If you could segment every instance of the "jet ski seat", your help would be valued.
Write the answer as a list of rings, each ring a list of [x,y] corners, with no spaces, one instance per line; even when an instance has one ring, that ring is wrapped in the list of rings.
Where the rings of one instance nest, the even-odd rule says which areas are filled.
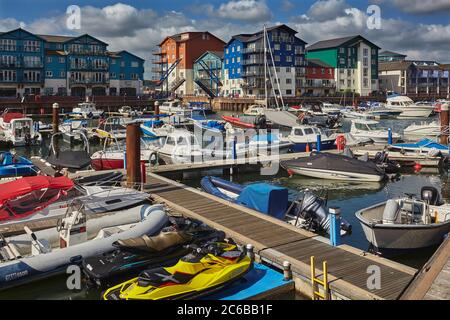
[[[162,251],[174,246],[178,245],[182,245],[190,241],[191,241],[192,237],[188,233],[180,231],[179,232],[174,231],[162,232],[156,236],[150,237],[146,235],[141,237],[123,240],[118,240],[113,244],[118,247],[122,250],[129,251],[140,251],[153,253]]]

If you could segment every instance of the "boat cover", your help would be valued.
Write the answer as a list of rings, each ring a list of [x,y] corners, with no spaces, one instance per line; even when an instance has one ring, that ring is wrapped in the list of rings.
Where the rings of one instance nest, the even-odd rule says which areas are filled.
[[[284,219],[288,204],[288,190],[285,188],[275,186],[264,183],[257,183],[245,187],[242,191],[237,200],[237,203],[279,219]]]
[[[147,121],[142,124],[145,126],[150,127],[154,126],[158,127],[163,125],[164,123],[164,121],[160,120],[149,120],[151,121]]]
[[[278,136],[274,134],[259,134],[261,135],[256,135],[250,140],[253,142],[269,142],[273,143],[274,142],[278,142],[279,140]]]
[[[69,190],[73,188],[74,184],[72,180],[64,176],[59,177],[55,178],[47,176],[38,176],[34,177],[26,177],[2,184],[2,188],[0,188],[0,206],[3,206],[6,202],[10,200],[27,194],[32,192],[36,190],[47,189],[52,189]]]
[[[23,113],[13,112],[8,112],[2,115],[3,121],[5,123],[10,123],[11,121],[12,120],[17,119],[24,118],[24,114]]]
[[[274,124],[281,126],[288,127],[293,127],[298,126],[297,117],[293,114],[289,112],[285,111],[267,110],[266,108],[264,111],[264,115],[266,116],[267,120]]]
[[[400,148],[417,149],[426,148],[442,150],[449,150],[449,147],[442,144],[440,144],[432,140],[428,139],[424,139],[416,143],[411,143],[395,144],[391,146],[395,148]]]
[[[55,154],[52,152],[46,160],[54,166],[65,168],[74,169],[82,169],[88,167],[91,163],[91,159],[87,151],[83,150],[65,150],[58,152]]]

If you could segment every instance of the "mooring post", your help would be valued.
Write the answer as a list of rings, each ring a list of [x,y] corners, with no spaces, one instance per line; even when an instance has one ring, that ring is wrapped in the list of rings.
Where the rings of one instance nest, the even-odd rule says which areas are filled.
[[[317,136],[317,141],[316,146],[317,144],[316,148],[318,152],[321,152],[321,136],[319,133]]]
[[[54,134],[58,132],[59,132],[59,105],[58,103],[54,103],[52,109],[52,118],[53,132]]]
[[[332,246],[338,246],[341,244],[340,233],[340,221],[341,223],[340,212],[341,214],[340,208],[336,207],[331,207],[329,208],[330,220],[330,241]]]
[[[139,124],[128,124],[126,132],[126,159],[127,179],[127,183],[128,187],[132,187],[136,184],[140,183],[141,181],[140,153],[140,128]]]
[[[127,158],[126,149],[124,149],[123,156],[123,169],[126,170],[127,168]]]
[[[441,107],[440,120],[440,132],[441,130],[440,142],[441,144],[446,145],[448,144],[449,136],[449,106],[447,103],[443,103]]]
[[[393,144],[392,131],[392,129],[390,128],[388,128],[388,144],[391,145]]]
[[[155,101],[154,106],[154,115],[155,115],[157,120],[159,120],[159,116],[160,112],[159,107],[159,102],[157,101]]]
[[[291,263],[288,261],[284,261],[283,264],[283,279],[284,281],[288,281],[292,280],[292,278]]]
[[[247,243],[246,248],[247,255],[253,262],[255,258],[254,252],[254,248],[252,244],[248,244]]]

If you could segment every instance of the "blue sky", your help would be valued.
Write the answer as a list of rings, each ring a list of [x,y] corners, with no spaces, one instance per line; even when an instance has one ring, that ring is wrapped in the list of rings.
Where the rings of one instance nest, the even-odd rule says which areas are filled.
[[[310,44],[320,40],[336,37],[361,34],[384,49],[397,51],[407,54],[409,58],[433,60],[450,63],[450,0],[276,0],[150,0],[119,1],[103,0],[91,1],[83,0],[0,0],[0,31],[5,31],[21,26],[32,32],[47,34],[74,34],[89,33],[110,44],[110,50],[126,49],[141,56],[148,61],[151,59],[151,52],[164,37],[179,32],[196,30],[201,31],[207,30],[227,41],[234,34],[259,31],[264,24],[271,25],[284,22],[299,32],[298,36]],[[67,7],[74,4],[79,5],[82,13],[82,29],[73,31],[67,29],[65,12]],[[367,28],[367,7],[372,4],[377,4],[381,9],[382,24],[380,30],[371,30]]]

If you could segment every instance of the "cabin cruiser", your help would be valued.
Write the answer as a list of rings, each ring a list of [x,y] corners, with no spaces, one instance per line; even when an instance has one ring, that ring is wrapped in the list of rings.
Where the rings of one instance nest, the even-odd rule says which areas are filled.
[[[77,107],[73,108],[71,115],[78,118],[88,119],[91,118],[97,118],[101,117],[104,113],[104,111],[96,109],[96,104],[91,102],[84,102],[78,104]]]
[[[371,103],[369,108],[366,111],[367,114],[376,118],[377,119],[397,118],[403,111],[401,110],[396,110],[388,108],[382,103]]]
[[[272,134],[256,134],[249,140],[248,146],[251,155],[259,154],[260,155],[285,154],[291,151],[295,144],[288,139],[283,139],[281,135],[279,136]]]
[[[406,194],[405,197],[390,200],[361,210],[356,213],[356,217],[360,222],[367,240],[371,243],[375,250],[381,253],[385,252],[390,253],[406,250],[411,250],[429,247],[437,245],[441,243],[446,235],[450,232],[450,205],[443,202],[437,189],[433,187],[422,187],[420,199],[411,194]]]
[[[286,161],[281,161],[281,166],[288,171],[289,175],[297,174],[314,178],[336,180],[374,182],[380,182],[386,178],[386,174],[373,163],[350,158],[344,155],[321,153],[312,152],[310,157]]]
[[[320,134],[321,138],[321,150],[331,150],[336,148],[335,142],[337,138],[330,136],[320,129],[314,126],[304,125],[298,125],[300,126],[293,127],[288,137],[290,142],[294,143],[293,150],[295,152],[305,152],[307,149],[307,145],[310,150],[317,149],[317,138]]]
[[[386,108],[393,110],[400,111],[402,112],[399,117],[402,118],[428,118],[432,114],[434,110],[434,106],[424,105],[419,105],[415,104],[413,100],[405,96],[394,95],[387,98]]]
[[[4,131],[4,137],[5,141],[10,142],[13,146],[17,147],[39,145],[42,143],[42,135],[37,131],[31,118],[18,118],[10,120],[10,125],[8,129]]]
[[[260,105],[251,105],[244,111],[244,115],[250,116],[254,116],[263,115],[266,108],[264,106]]]
[[[376,117],[373,115],[369,114],[366,112],[358,111],[356,110],[351,107],[352,108],[347,108],[341,111],[341,113],[344,118],[351,119],[364,119],[366,120],[373,119]]]
[[[386,144],[389,138],[388,129],[386,129],[379,127],[379,122],[371,120],[352,120],[350,133],[357,138],[369,138],[375,142],[373,143]],[[394,143],[398,141],[401,138],[399,134],[392,132],[392,139]]]
[[[410,139],[415,140],[418,138],[424,138],[435,139],[441,135],[441,125],[436,121],[431,122],[424,122],[411,124],[411,125],[404,129],[404,137]]]

